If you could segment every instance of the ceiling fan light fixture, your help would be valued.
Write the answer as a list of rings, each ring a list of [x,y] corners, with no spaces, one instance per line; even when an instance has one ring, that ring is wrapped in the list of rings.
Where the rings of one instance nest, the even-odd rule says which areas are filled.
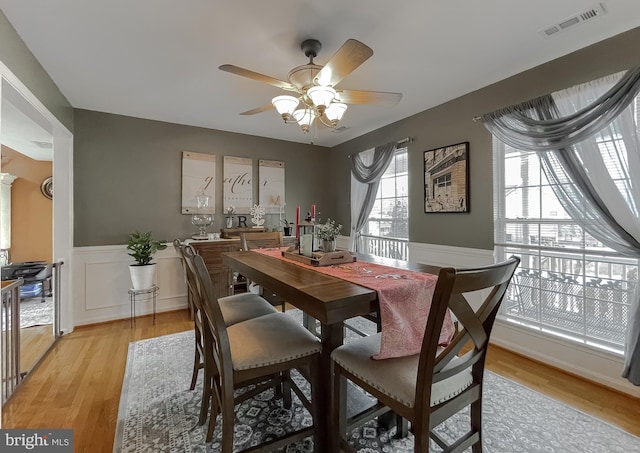
[[[336,96],[336,91],[332,88],[328,86],[314,86],[307,91],[308,96],[316,107],[320,116],[325,112],[324,111],[331,103]]]
[[[295,97],[287,95],[282,95],[273,98],[272,103],[275,108],[282,117],[285,122],[287,122],[295,111],[299,104],[299,99]]]
[[[306,108],[302,108],[304,109],[299,109],[294,111],[292,115],[296,121],[297,121],[304,133],[307,133],[311,124],[315,118],[315,113],[312,109]]]
[[[342,118],[348,107],[345,103],[331,103],[326,109],[324,113],[327,118],[330,122],[333,127],[336,127],[338,123]]]

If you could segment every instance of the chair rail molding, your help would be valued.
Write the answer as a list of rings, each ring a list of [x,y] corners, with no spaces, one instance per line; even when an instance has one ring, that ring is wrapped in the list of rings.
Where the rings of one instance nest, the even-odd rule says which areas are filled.
[[[130,302],[128,291],[132,286],[128,266],[134,262],[127,252],[126,245],[79,247],[74,248],[73,272],[74,325],[81,325],[130,318]],[[154,260],[157,264],[157,283],[159,287],[156,312],[161,312],[187,308],[187,289],[184,271],[179,257],[172,246],[155,254]],[[136,304],[136,316],[152,314],[152,303],[150,299]]]

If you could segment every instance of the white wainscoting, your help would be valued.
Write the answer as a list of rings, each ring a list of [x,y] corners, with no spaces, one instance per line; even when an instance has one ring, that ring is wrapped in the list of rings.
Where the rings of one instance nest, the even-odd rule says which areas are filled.
[[[498,319],[495,323],[491,337],[491,342],[504,348],[586,379],[640,398],[640,388],[632,385],[620,376],[623,368],[623,358],[619,355],[596,349]],[[474,267],[492,264],[494,260],[493,251],[487,250],[415,243],[409,243],[409,257],[411,261],[442,266],[465,267]]]
[[[133,263],[133,259],[128,255],[125,244],[115,246],[79,247],[74,248],[73,272],[74,278],[73,298],[74,302],[73,315],[73,325],[81,325],[126,318],[130,317],[130,301],[128,291],[131,286],[128,266]],[[157,252],[153,261],[157,263],[157,283],[159,287],[156,310],[158,312],[174,310],[187,307],[187,290],[184,272],[180,259],[172,245],[168,244],[168,248]],[[136,300],[136,316],[152,313],[152,299],[146,300]]]

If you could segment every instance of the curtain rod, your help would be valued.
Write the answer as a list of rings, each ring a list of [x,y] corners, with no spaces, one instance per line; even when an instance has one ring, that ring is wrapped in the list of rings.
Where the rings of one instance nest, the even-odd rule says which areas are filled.
[[[401,139],[396,142],[396,148],[400,145],[408,144],[413,142],[413,137],[408,137]],[[350,154],[346,157],[350,158],[353,156]]]

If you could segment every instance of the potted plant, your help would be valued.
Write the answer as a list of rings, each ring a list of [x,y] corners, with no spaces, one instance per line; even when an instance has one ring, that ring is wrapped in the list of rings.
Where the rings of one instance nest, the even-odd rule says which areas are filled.
[[[291,225],[293,225],[293,222],[289,222],[286,218],[282,218],[284,219],[280,219],[281,224],[282,222],[283,228],[283,235],[286,236],[291,236],[291,232],[292,228]]]
[[[323,250],[326,252],[330,252],[335,251],[336,247],[336,238],[341,234],[342,225],[337,223],[329,218],[324,224],[320,224],[316,226],[315,233],[318,239],[322,241]]]
[[[151,231],[142,233],[137,231],[129,235],[127,249],[129,250],[128,254],[134,258],[136,263],[129,266],[133,289],[145,289],[150,288],[154,285],[156,272],[156,263],[150,263],[156,251],[165,249],[167,245],[159,241],[153,239]]]

